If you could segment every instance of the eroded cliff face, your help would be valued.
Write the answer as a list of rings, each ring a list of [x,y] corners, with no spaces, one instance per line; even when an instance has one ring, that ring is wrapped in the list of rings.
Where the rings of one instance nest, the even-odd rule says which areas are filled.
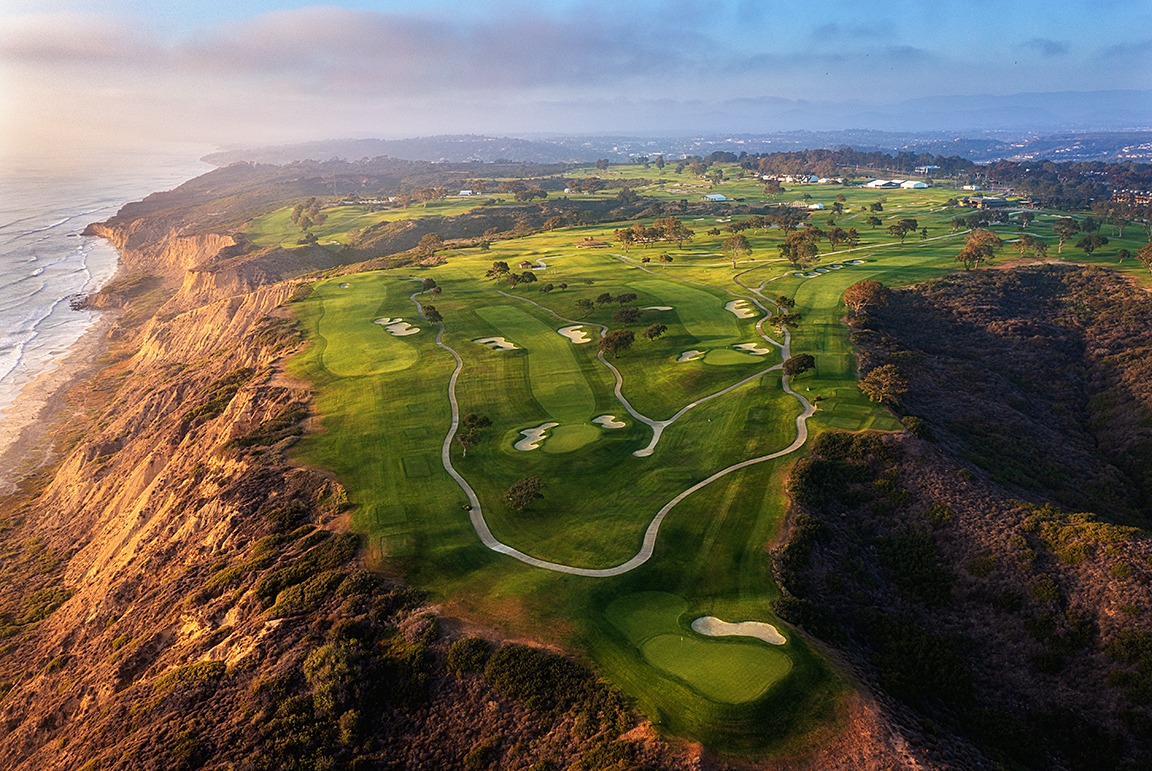
[[[280,255],[267,267],[247,253],[236,270],[228,264],[238,244],[228,235],[186,235],[167,218],[158,224],[146,218],[92,227],[122,249],[121,274],[92,304],[118,309],[102,371],[73,389],[74,416],[60,430],[59,462],[36,476],[0,506],[0,766],[7,768],[305,768],[343,766],[358,757],[379,764],[433,762],[444,767],[459,766],[469,753],[526,767],[542,758],[566,766],[593,750],[658,767],[697,767],[694,751],[673,752],[653,736],[619,740],[638,720],[622,701],[598,684],[563,710],[534,714],[469,668],[443,669],[445,649],[436,615],[416,592],[367,572],[358,564],[358,539],[346,532],[344,490],[320,471],[293,468],[282,455],[307,416],[308,389],[278,369],[300,342],[284,303],[302,286],[293,276],[316,267],[306,253],[291,265]]]

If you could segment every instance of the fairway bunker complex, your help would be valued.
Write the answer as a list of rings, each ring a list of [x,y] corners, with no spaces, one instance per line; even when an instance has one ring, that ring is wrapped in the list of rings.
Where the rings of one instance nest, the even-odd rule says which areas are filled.
[[[753,318],[759,314],[752,308],[749,300],[734,300],[725,304],[725,310],[731,312],[738,318],[742,319]]]
[[[626,423],[616,419],[615,415],[601,415],[591,421],[605,429],[620,429],[626,427]]]
[[[552,422],[547,422],[535,427],[521,430],[522,438],[514,444],[514,448],[520,451],[530,451],[538,449],[542,442],[547,438],[546,434],[551,429],[557,427],[560,423]]]
[[[713,616],[704,616],[694,620],[691,625],[692,629],[700,634],[713,637],[734,636],[744,636],[756,638],[773,645],[784,645],[787,641],[774,625],[768,623],[752,621],[738,622],[727,622]]]
[[[392,335],[398,337],[412,335],[420,332],[420,328],[413,326],[401,318],[382,317],[375,320],[374,323],[384,326],[387,331]]]
[[[494,350],[504,351],[507,350],[516,350],[520,347],[503,337],[489,337],[476,339],[473,341]]]
[[[557,330],[557,333],[567,338],[574,344],[584,344],[592,341],[583,325],[575,325],[563,327]]]

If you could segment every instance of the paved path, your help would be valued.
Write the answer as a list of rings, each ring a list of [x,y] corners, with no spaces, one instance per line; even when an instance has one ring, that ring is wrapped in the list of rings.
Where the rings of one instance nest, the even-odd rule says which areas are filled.
[[[463,360],[455,350],[443,342],[444,324],[440,321],[435,343],[452,355],[456,364],[448,385],[448,396],[451,408],[451,424],[441,448],[441,461],[446,470],[468,497],[470,521],[483,545],[495,552],[509,556],[531,566],[577,576],[599,578],[618,576],[640,567],[652,557],[661,525],[667,515],[682,501],[713,482],[737,471],[793,453],[806,443],[808,435],[806,422],[815,412],[814,406],[791,388],[787,374],[782,377],[782,388],[801,403],[803,409],[796,419],[797,437],[791,444],[779,451],[733,464],[720,470],[676,495],[657,511],[645,531],[641,547],[633,557],[613,567],[598,569],[578,567],[541,559],[516,549],[496,538],[484,518],[480,501],[473,488],[451,463],[451,446],[460,424],[460,412],[456,394],[456,385],[463,368]],[[653,421],[635,410],[622,394],[622,375],[600,352],[599,359],[615,373],[617,397],[630,414],[653,428],[654,435],[645,454],[650,455],[664,429],[694,406],[727,393],[770,371],[781,368],[782,364],[775,365],[729,387],[693,402],[665,421]],[[757,330],[764,339],[780,348],[785,360],[790,356],[790,333],[785,328],[783,344],[763,334],[762,325],[766,316],[758,321]],[[583,323],[562,317],[534,301],[498,292],[531,303],[559,319],[571,323]],[[423,307],[416,297],[423,292],[415,292],[410,297],[423,318]],[[607,326],[590,324],[600,328],[602,335],[607,332]],[[757,288],[754,293],[770,304]],[[765,310],[757,300],[748,298]]]

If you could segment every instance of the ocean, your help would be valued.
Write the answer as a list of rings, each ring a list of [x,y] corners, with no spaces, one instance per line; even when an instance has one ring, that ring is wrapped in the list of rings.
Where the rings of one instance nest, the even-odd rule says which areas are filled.
[[[197,160],[201,153],[127,154],[120,157],[104,157],[99,164],[79,164],[77,169],[37,168],[35,164],[10,164],[0,175],[0,420],[24,387],[57,364],[72,346],[97,320],[97,312],[72,309],[71,298],[96,291],[116,273],[118,255],[104,239],[79,235],[87,224],[109,218],[125,203],[143,198],[150,193],[171,188],[213,168]]]

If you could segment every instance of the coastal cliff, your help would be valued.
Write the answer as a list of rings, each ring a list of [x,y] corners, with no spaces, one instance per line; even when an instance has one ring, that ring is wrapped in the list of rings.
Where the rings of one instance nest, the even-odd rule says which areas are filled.
[[[541,713],[485,675],[488,641],[472,640],[472,664],[455,663],[437,613],[419,593],[361,567],[356,536],[347,532],[347,503],[341,486],[322,471],[292,467],[283,453],[308,421],[310,390],[280,370],[285,358],[302,344],[285,304],[308,287],[301,277],[341,261],[325,250],[253,250],[200,210],[202,179],[185,190],[128,207],[111,220],[88,228],[117,246],[123,259],[117,277],[87,303],[113,311],[96,375],[71,386],[69,419],[56,427],[56,463],[32,475],[0,507],[0,726],[0,765],[9,768],[341,768],[356,758],[370,766],[459,765],[466,756],[491,756],[499,736],[504,757],[526,767],[545,758],[567,766],[595,753],[657,768],[697,766],[696,750],[673,750],[642,727],[621,698],[581,666],[552,653],[534,653],[581,684],[579,698]],[[506,661],[536,650],[504,645]]]

